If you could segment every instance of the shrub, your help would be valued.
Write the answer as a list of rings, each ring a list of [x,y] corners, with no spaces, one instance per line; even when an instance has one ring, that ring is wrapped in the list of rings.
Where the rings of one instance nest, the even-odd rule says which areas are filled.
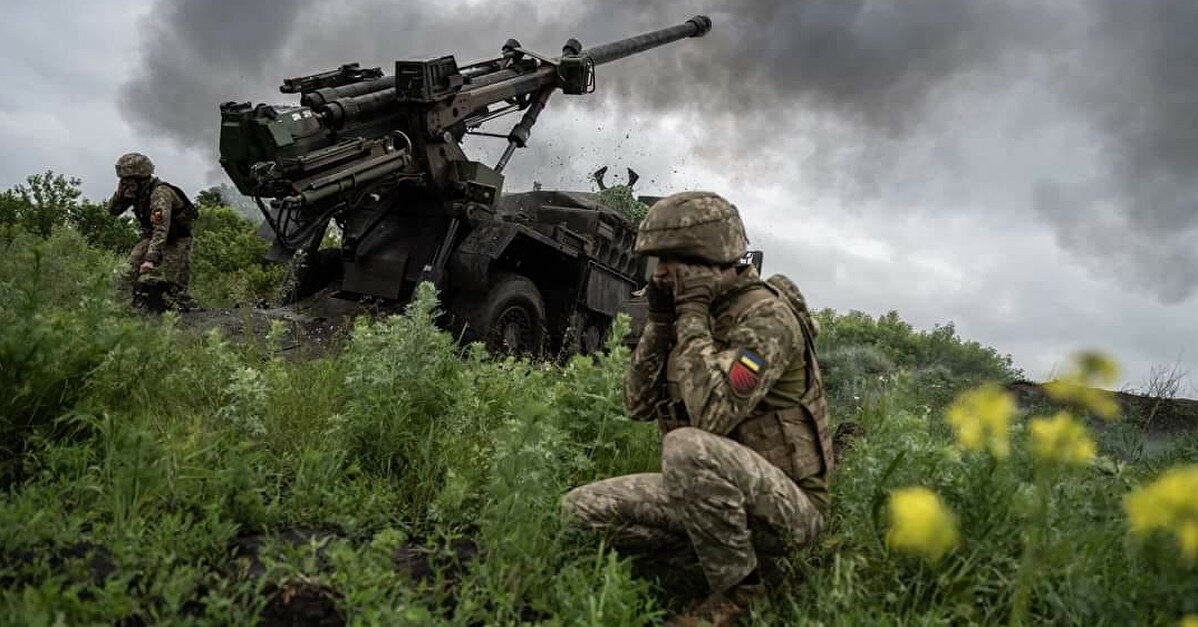
[[[271,300],[283,278],[284,266],[266,261],[264,256],[271,245],[256,234],[256,227],[232,209],[224,206],[202,206],[194,228],[191,293],[200,305],[206,307],[224,307],[241,304],[254,304]]]
[[[75,206],[70,214],[69,223],[77,231],[84,236],[91,246],[123,255],[127,255],[140,238],[139,228],[131,216],[112,216],[104,205],[85,201]]]
[[[111,216],[104,204],[90,202],[82,197],[81,180],[58,175],[49,170],[43,173],[27,176],[25,184],[18,184],[8,191],[0,192],[0,225],[20,226],[27,232],[47,238],[56,227],[69,225],[84,236],[92,246],[123,253],[128,251],[138,239],[138,231],[132,218]]]
[[[435,326],[437,299],[430,284],[423,284],[403,314],[376,321],[360,318],[356,323],[345,355],[350,364],[344,385],[352,392],[340,430],[343,445],[352,459],[368,471],[396,479],[405,478],[404,493],[412,502],[412,514],[421,515],[441,488],[447,470],[457,455],[443,447],[453,441],[460,450],[471,450],[473,440],[481,440],[479,425],[469,425],[471,417],[464,414],[465,400],[473,395],[453,337]]]
[[[18,184],[12,188],[11,193],[17,200],[8,211],[15,213],[15,222],[20,224],[28,231],[47,238],[55,227],[65,224],[77,206],[82,195],[80,178],[68,178],[47,169],[44,173],[27,176],[25,184]]]
[[[634,194],[632,188],[626,185],[613,185],[597,193],[596,198],[598,202],[618,212],[633,225],[639,225],[646,215],[649,209],[648,205],[638,200]]]
[[[988,381],[1004,383],[1021,377],[1022,373],[1014,367],[1010,356],[958,336],[952,323],[936,326],[932,331],[918,331],[892,311],[877,318],[856,310],[842,315],[826,308],[816,314],[822,329],[817,341],[821,365],[824,369],[833,398],[840,401],[853,396],[863,397],[869,388],[871,378],[887,376],[901,370],[909,372],[921,398],[930,408],[942,408],[961,390]]]

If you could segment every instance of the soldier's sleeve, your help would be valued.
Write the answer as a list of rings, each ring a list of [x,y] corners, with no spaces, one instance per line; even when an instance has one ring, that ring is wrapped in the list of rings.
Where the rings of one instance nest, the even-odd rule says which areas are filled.
[[[120,186],[118,186],[117,190],[111,197],[108,202],[107,209],[110,214],[114,216],[118,216],[126,210],[130,204],[130,200],[123,195]]]
[[[777,299],[767,299],[754,304],[741,313],[729,333],[726,345],[720,346],[712,339],[709,316],[691,311],[681,314],[676,324],[678,347],[674,354],[682,373],[681,391],[692,426],[720,435],[727,435],[746,417],[763,398],[796,356],[801,354],[803,340],[802,331],[788,306]]]
[[[170,228],[176,198],[172,190],[165,185],[160,185],[153,190],[150,199],[150,219],[152,226],[152,232],[146,254],[145,260],[157,263],[161,261],[162,250],[166,243]]]
[[[623,390],[626,414],[633,420],[651,420],[656,418],[654,408],[658,402],[666,398],[665,365],[673,343],[673,330],[669,323],[649,321],[645,326],[641,337],[632,355],[630,364],[625,374]]]

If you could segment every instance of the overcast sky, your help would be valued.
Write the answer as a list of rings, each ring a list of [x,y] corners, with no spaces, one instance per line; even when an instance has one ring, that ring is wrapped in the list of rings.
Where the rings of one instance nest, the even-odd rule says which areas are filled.
[[[507,191],[526,190],[535,179],[548,187],[591,189],[586,174],[605,164],[616,174],[631,166],[643,175],[637,191],[657,195],[697,188],[715,190],[739,205],[753,245],[766,251],[766,270],[795,277],[815,305],[880,314],[893,309],[921,329],[952,321],[962,335],[1009,353],[1031,378],[1045,378],[1077,349],[1104,349],[1120,359],[1126,385],[1140,386],[1153,365],[1175,363],[1198,373],[1198,246],[1198,37],[1198,1],[1172,0],[686,0],[677,2],[472,0],[348,2],[220,0],[8,1],[0,28],[6,83],[0,94],[0,189],[46,168],[83,178],[86,195],[99,200],[114,189],[113,160],[131,149],[150,154],[162,176],[192,192],[227,180],[214,159],[222,100],[290,102],[276,90],[280,79],[356,61],[391,69],[395,59],[457,54],[459,63],[494,55],[508,36],[552,56],[571,35],[588,47],[708,13],[716,23],[711,34],[597,68],[598,92],[586,97],[553,96],[529,144],[507,169]],[[467,142],[467,152],[492,163],[503,147],[498,139]]]

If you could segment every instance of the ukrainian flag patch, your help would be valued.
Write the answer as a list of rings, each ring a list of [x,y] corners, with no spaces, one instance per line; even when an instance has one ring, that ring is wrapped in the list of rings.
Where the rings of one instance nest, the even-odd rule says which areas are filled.
[[[745,396],[752,392],[760,382],[760,373],[763,363],[763,359],[753,352],[747,349],[742,349],[733,362],[728,373],[730,386],[736,395]]]

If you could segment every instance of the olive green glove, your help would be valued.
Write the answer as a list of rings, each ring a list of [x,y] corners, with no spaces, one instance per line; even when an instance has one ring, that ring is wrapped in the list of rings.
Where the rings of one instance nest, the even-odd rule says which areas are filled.
[[[650,281],[645,291],[648,307],[648,320],[655,322],[673,323],[676,315],[674,297],[670,291],[658,287],[654,282]]]
[[[675,308],[679,315],[690,312],[706,315],[716,295],[719,278],[719,274],[717,270],[711,267],[681,264],[676,268],[674,279],[674,302]]]

